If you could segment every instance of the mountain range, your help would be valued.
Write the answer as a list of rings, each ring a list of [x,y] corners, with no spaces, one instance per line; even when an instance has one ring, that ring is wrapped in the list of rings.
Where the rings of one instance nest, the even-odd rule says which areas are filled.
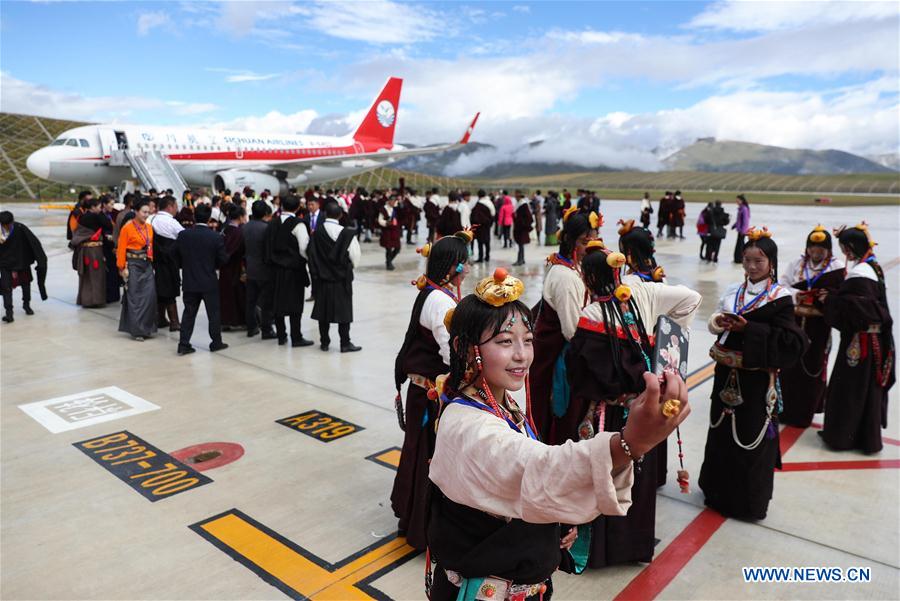
[[[702,138],[661,159],[664,170],[684,171],[763,173],[786,175],[826,175],[856,173],[888,173],[900,171],[900,156],[891,153],[868,158],[837,150],[792,149],[745,142]],[[472,142],[460,148],[437,155],[413,157],[396,163],[395,168],[440,176],[447,176],[447,169],[461,159],[463,164],[476,153],[496,154],[495,160],[488,162],[488,166],[482,167],[484,161],[471,161],[477,168],[461,171],[457,165],[452,175],[459,177],[498,179],[559,174],[577,172],[602,172],[615,170],[604,166],[589,168],[570,162],[522,162],[503,159],[494,145]],[[510,152],[511,158],[521,153]]]

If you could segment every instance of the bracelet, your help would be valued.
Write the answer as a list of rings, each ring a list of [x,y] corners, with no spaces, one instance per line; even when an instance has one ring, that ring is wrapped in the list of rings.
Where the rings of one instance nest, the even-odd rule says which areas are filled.
[[[639,473],[641,472],[642,465],[644,458],[643,454],[640,458],[635,458],[632,453],[629,445],[625,439],[624,434],[624,428],[619,432],[620,436],[620,445],[628,458],[632,460],[636,472]]]

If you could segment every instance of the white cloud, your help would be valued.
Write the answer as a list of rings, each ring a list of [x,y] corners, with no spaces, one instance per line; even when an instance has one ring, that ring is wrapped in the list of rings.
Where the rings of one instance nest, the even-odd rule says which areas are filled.
[[[305,133],[317,115],[316,110],[302,110],[291,114],[285,114],[278,111],[272,111],[262,116],[251,116],[241,117],[227,121],[206,124],[208,127],[220,129],[237,130],[245,130],[264,133]]]
[[[266,81],[281,77],[285,74],[281,73],[275,73],[261,74],[250,70],[222,68],[206,68],[205,70],[210,72],[227,74],[224,80],[227,83],[241,83]]]
[[[858,1],[826,0],[783,2],[757,2],[737,0],[715,2],[691,21],[687,26],[695,27],[747,32],[795,29],[812,25],[844,23],[873,20],[892,19],[896,20],[898,16],[897,2],[879,1],[872,2]]]
[[[429,40],[446,33],[448,24],[436,11],[420,6],[386,0],[377,0],[364,2],[318,2],[309,7],[308,24],[322,33],[339,38],[381,44],[407,44]]]
[[[141,13],[138,18],[137,27],[137,31],[139,35],[144,36],[148,34],[154,28],[166,26],[171,24],[171,19],[167,13],[160,11],[158,12]]]
[[[547,38],[569,42],[577,42],[583,44],[605,44],[638,43],[643,42],[645,38],[639,34],[617,31],[606,32],[604,31],[596,31],[588,29],[583,31],[552,31],[547,34]]]
[[[526,14],[531,12],[531,10],[530,6],[526,5],[514,5],[511,9],[515,12],[522,13]]]
[[[134,96],[85,96],[81,94],[61,91],[15,78],[4,72],[0,72],[0,87],[3,91],[0,101],[0,110],[13,113],[32,114],[38,113],[43,116],[84,121],[112,121],[126,118],[138,111],[157,111],[163,114],[178,115],[194,115],[211,112],[218,109],[217,105],[210,103],[191,103]]]

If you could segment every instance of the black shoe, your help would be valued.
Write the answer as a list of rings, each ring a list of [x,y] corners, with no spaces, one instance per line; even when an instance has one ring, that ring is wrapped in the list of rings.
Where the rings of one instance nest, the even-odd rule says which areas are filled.
[[[257,327],[258,328],[249,329],[247,332],[247,337],[254,337],[260,333],[260,329]]]
[[[226,349],[230,346],[229,345],[223,342],[219,342],[221,343],[211,343],[209,349],[210,347],[210,352],[215,352]]]
[[[345,353],[361,351],[362,347],[352,344],[354,343],[350,343],[346,345],[341,345],[340,352]]]
[[[320,350],[325,351],[327,352],[329,349],[329,343],[321,343],[320,346]]]
[[[277,339],[278,337],[276,333],[272,331],[268,330],[270,331],[263,331],[261,337],[262,340],[266,340]]]
[[[293,347],[305,347],[313,345],[314,343],[312,340],[306,339],[301,336],[298,340],[292,340],[291,345]]]
[[[483,263],[484,261],[485,260],[481,258],[474,261],[472,262],[476,264],[480,263]]]
[[[388,271],[392,271],[396,269],[392,263],[388,263],[386,266],[386,268]]]
[[[180,356],[189,354],[194,353],[196,349],[191,345],[185,346],[179,345],[177,349],[177,354]]]
[[[25,314],[30,316],[35,314],[31,307],[30,304],[24,304],[23,307]]]
[[[284,337],[278,337],[278,344],[279,346],[286,345],[287,343],[287,338],[286,336]]]
[[[13,312],[10,310],[6,312],[6,313],[2,319],[2,321],[7,323],[11,323],[14,321]]]

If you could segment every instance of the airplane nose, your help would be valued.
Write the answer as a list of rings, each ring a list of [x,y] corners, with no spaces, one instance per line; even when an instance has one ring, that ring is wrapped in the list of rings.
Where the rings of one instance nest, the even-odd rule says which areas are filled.
[[[50,169],[50,160],[43,148],[31,154],[27,159],[26,166],[29,171],[35,175],[43,179],[49,179]]]

